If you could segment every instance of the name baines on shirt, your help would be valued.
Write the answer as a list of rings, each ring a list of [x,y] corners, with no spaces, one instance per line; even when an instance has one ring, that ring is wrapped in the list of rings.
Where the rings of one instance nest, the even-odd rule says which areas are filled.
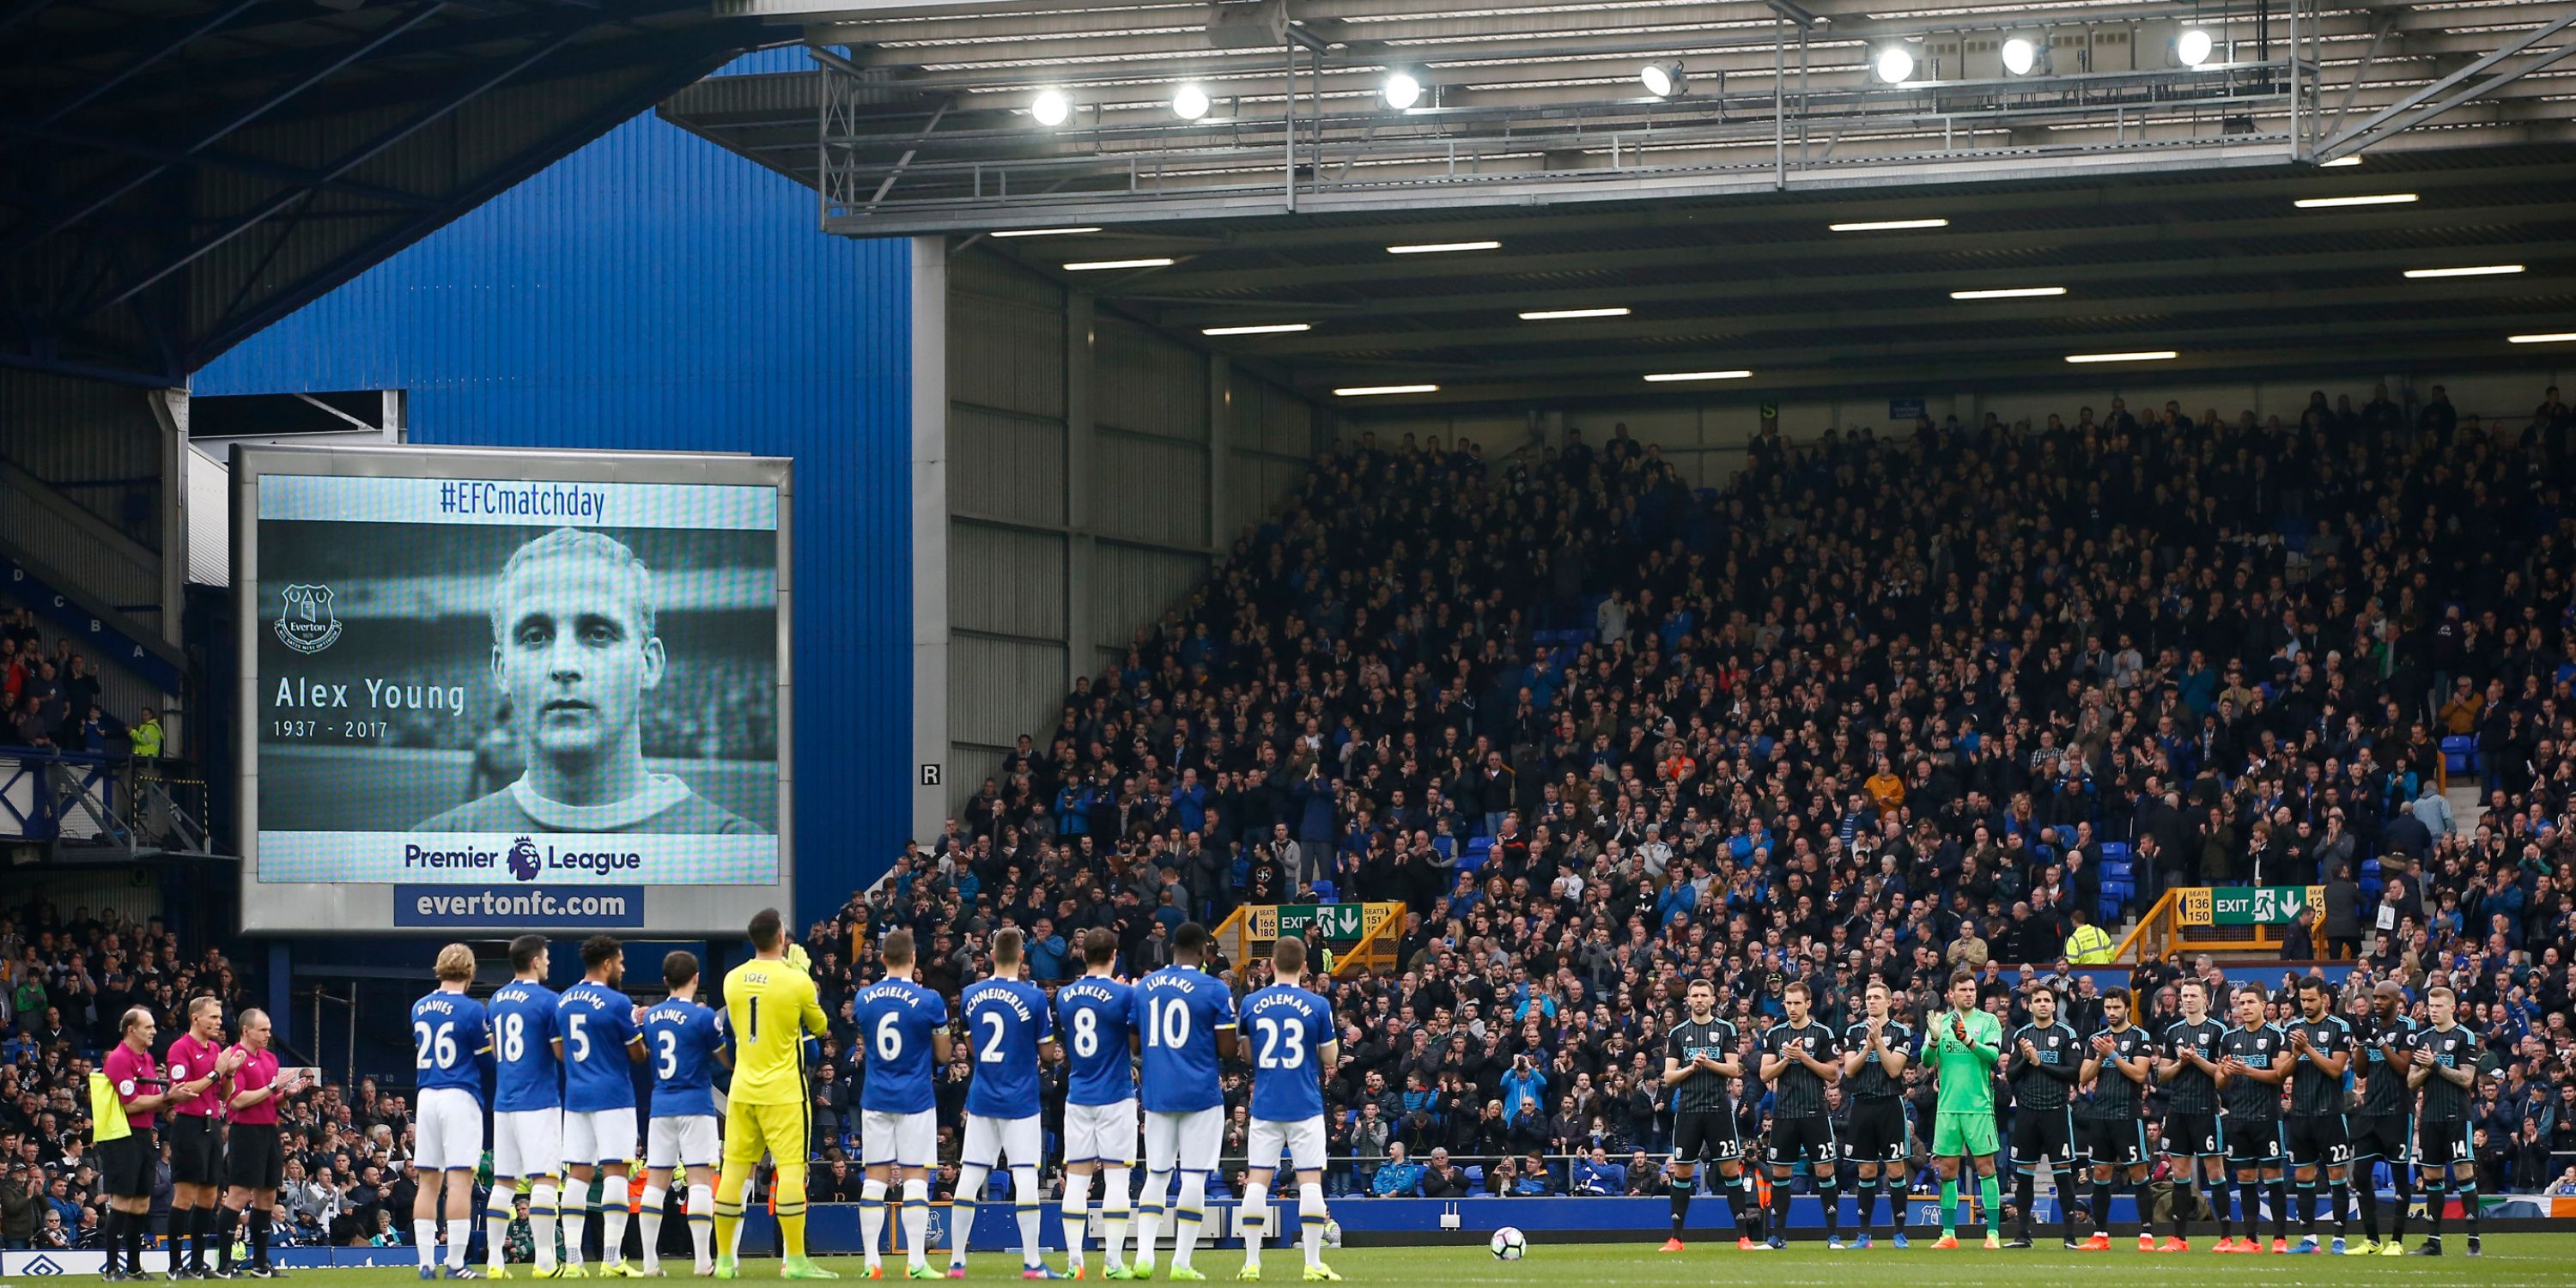
[[[2010,1035],[2005,1052],[2011,1063],[2010,1083],[2018,1108],[2060,1112],[2068,1107],[2070,1089],[2080,1070],[2081,1056],[2077,1038],[2071,1026],[2061,1021],[2047,1025],[2023,1024]],[[2037,1053],[2036,1061],[2022,1051],[2025,1042]]]
[[[1881,1051],[1908,1052],[1913,1049],[1913,1034],[1908,1026],[1890,1019],[1882,1022],[1879,1049],[1872,1049],[1868,1022],[1864,1021],[1847,1025],[1842,1040],[1845,1051],[1866,1053],[1860,1068],[1847,1086],[1848,1093],[1856,1099],[1873,1100],[1900,1097],[1904,1091],[1901,1079],[1888,1076]]]
[[[1692,1068],[1694,1060],[1701,1055],[1724,1063],[1737,1050],[1738,1031],[1731,1022],[1714,1016],[1705,1023],[1686,1018],[1669,1031],[1667,1055],[1690,1071],[1674,1089],[1672,1112],[1727,1112],[1730,1108],[1725,1077],[1710,1071]]]
[[[2429,1026],[2417,1030],[2413,1059],[2419,1063],[2428,1062],[2440,1069],[2488,1069],[2489,1058],[2476,1034],[2464,1026],[2456,1025],[2447,1030]],[[2463,1121],[2470,1117],[2475,1095],[2475,1081],[2464,1087],[2437,1073],[2428,1075],[2422,1083],[2420,1116],[2421,1121],[2443,1123]]]
[[[2215,1079],[2208,1073],[2186,1061],[2163,1082],[2169,1113],[2208,1114],[2217,1112]],[[2180,1061],[2184,1053],[2194,1054],[2215,1064],[2223,1054],[2220,1046],[2227,1030],[2215,1021],[2206,1018],[2197,1024],[2178,1021],[2168,1027],[2160,1045],[2165,1059]]]
[[[1775,1118],[1811,1118],[1825,1115],[1825,1081],[1820,1075],[1792,1058],[1773,1083]],[[1776,1025],[1764,1035],[1763,1049],[1765,1056],[1786,1056],[1796,1050],[1817,1061],[1832,1061],[1841,1054],[1837,1035],[1829,1028],[1812,1020],[1804,1026]]]
[[[2376,1117],[2406,1117],[2413,1113],[2414,1095],[2403,1074],[2390,1069],[2386,1048],[2393,1046],[2402,1053],[2412,1050],[2420,1027],[2412,1019],[2401,1015],[2387,1020],[2374,1014],[2353,1019],[2353,1040],[2360,1064],[2354,1070],[2361,1078],[2361,1092],[2357,1114]]]
[[[2344,1112],[2350,1065],[2342,1075],[2328,1075],[2308,1053],[2295,1054],[2290,1069],[2290,1113],[2303,1117],[2336,1116]],[[2314,1055],[2332,1059],[2352,1052],[2352,1029],[2343,1018],[2331,1015],[2320,1021],[2296,1020],[2283,1028],[2286,1036],[2303,1036]]]
[[[2270,1071],[2289,1056],[2285,1033],[2271,1024],[2228,1030],[2222,1040],[2222,1053],[2250,1069]],[[2275,1084],[2242,1076],[2231,1078],[2222,1090],[2226,1114],[2234,1121],[2272,1121],[2280,1118],[2280,1088]]]
[[[2119,1029],[2103,1028],[2096,1036],[2110,1039],[2110,1053],[2099,1052],[2089,1040],[2081,1053],[2082,1058],[2100,1060],[2091,1094],[2078,1103],[2075,1110],[2078,1117],[2100,1120],[2122,1120],[2140,1117],[2147,1084],[2131,1078],[2114,1065],[2114,1061],[2133,1061],[2154,1055],[2153,1044],[2145,1030],[2133,1024]]]

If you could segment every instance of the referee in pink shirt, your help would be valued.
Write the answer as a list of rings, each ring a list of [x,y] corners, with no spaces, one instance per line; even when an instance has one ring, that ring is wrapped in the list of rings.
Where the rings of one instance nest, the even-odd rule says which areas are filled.
[[[103,1280],[143,1279],[142,1254],[149,1235],[151,1195],[159,1154],[155,1133],[156,1111],[173,1102],[201,1096],[214,1079],[210,1076],[174,1085],[164,1080],[151,1048],[158,1029],[150,1009],[139,1006],[127,1010],[121,1020],[121,1040],[105,1057],[102,1072],[122,1105],[130,1130],[124,1137],[98,1143],[103,1186],[110,1199],[103,1240],[107,1255]]]
[[[233,1073],[240,1059],[224,1052],[221,1003],[212,996],[200,996],[187,1003],[188,1030],[170,1044],[164,1060],[171,1082],[199,1089],[193,1096],[172,1095],[168,1128],[174,1188],[169,1233],[171,1279],[202,1279],[211,1277],[204,1255],[216,1232],[215,1208],[222,1154],[220,1082]]]

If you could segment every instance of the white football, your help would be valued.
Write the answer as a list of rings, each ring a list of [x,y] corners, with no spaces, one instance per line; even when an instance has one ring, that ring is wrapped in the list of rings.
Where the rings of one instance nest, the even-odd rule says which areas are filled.
[[[1527,1237],[1518,1228],[1506,1226],[1496,1231],[1488,1242],[1494,1258],[1506,1261],[1517,1261],[1525,1255],[1527,1248]]]

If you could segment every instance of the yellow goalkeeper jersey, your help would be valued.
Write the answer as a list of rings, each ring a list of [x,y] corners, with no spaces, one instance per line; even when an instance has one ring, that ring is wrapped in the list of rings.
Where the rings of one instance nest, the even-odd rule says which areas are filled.
[[[828,1024],[811,977],[784,960],[756,958],[729,971],[723,987],[727,1026],[734,1043],[734,1069],[727,1102],[746,1104],[802,1104],[807,1093],[802,1054],[805,1034],[825,1035]]]

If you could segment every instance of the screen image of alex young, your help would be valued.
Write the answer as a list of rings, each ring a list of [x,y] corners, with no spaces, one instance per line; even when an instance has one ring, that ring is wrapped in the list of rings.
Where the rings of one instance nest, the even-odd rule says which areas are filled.
[[[258,879],[263,882],[490,883],[612,880],[629,885],[756,885],[779,881],[778,535],[722,505],[726,526],[691,527],[687,492],[738,493],[740,488],[595,484],[572,512],[600,514],[600,526],[562,526],[513,514],[413,512],[397,496],[379,521],[344,517],[364,509],[342,497],[310,501],[318,485],[302,479],[259,519],[258,658]],[[351,488],[446,488],[441,480],[326,480]],[[620,526],[621,509],[656,526]]]

